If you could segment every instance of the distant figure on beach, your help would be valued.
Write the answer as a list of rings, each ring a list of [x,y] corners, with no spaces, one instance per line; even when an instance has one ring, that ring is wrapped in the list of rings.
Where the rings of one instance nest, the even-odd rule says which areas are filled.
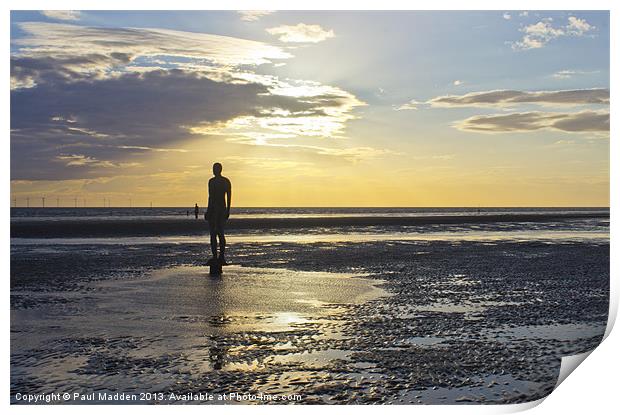
[[[198,219],[199,212],[199,208],[197,203],[196,202],[194,210],[196,220],[197,219]]]
[[[210,261],[218,261],[222,265],[227,265],[225,258],[225,243],[224,226],[230,215],[231,197],[231,183],[229,179],[221,175],[222,167],[220,163],[213,164],[213,171],[214,177],[209,180],[208,185],[209,194],[207,211],[204,218],[209,221],[211,250],[213,257]],[[219,239],[219,258],[217,257],[218,245],[218,237]]]

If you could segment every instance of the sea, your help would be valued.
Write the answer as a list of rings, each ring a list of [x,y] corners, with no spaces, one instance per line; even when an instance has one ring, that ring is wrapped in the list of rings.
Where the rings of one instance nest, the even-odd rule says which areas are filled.
[[[544,240],[563,241],[568,240],[609,241],[609,208],[603,207],[448,207],[403,208],[331,207],[309,207],[285,208],[243,207],[232,208],[227,229],[230,242],[357,242],[383,240]],[[11,244],[78,244],[86,240],[90,243],[124,243],[133,244],[171,242],[178,243],[194,243],[208,238],[208,224],[204,219],[204,209],[200,209],[197,220],[192,207],[146,207],[26,208],[11,208]]]
[[[375,217],[379,216],[396,217],[460,216],[479,215],[514,215],[525,214],[558,215],[576,213],[609,215],[609,208],[605,207],[403,207],[245,207],[231,209],[231,218],[279,218],[292,219],[312,217]],[[194,207],[79,207],[75,208],[59,207],[33,207],[29,208],[21,207],[13,207],[11,211],[11,221],[34,220],[50,221],[67,219],[88,220],[141,219],[176,219],[194,215]],[[204,208],[199,208],[199,215],[204,215]]]

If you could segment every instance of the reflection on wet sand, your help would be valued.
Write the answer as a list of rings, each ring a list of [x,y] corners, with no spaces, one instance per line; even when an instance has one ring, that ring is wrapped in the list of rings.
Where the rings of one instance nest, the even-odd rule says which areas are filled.
[[[408,241],[306,244],[274,242],[238,244],[233,248],[237,266],[226,267],[222,278],[212,278],[204,266],[204,244],[124,244],[122,239],[106,245],[12,245],[11,391],[30,389],[42,393],[63,389],[135,392],[143,391],[200,392],[301,393],[304,403],[511,403],[537,399],[548,394],[556,383],[559,356],[580,353],[596,347],[604,332],[608,309],[609,243],[594,241],[563,243],[541,239],[525,243],[510,241]]]
[[[283,371],[292,363],[312,363],[320,353],[297,352],[311,343],[339,336],[338,323],[331,318],[343,312],[348,305],[376,299],[388,294],[376,285],[381,281],[358,278],[351,274],[300,272],[283,269],[266,269],[229,266],[223,276],[211,277],[206,267],[178,267],[159,270],[146,279],[119,281],[107,281],[94,285],[93,295],[68,307],[45,307],[35,314],[25,311],[13,311],[12,325],[30,333],[29,337],[15,336],[12,343],[14,354],[14,371],[22,378],[43,378],[42,387],[49,388],[121,389],[127,391],[153,388],[153,378],[163,371],[178,376],[212,373],[212,379],[222,376],[225,380],[230,374],[269,369],[271,374]],[[39,364],[32,366],[18,357],[24,348],[37,358]],[[341,357],[336,353],[321,359],[324,364]],[[260,378],[250,376],[246,381],[251,383]],[[220,380],[219,387],[226,388],[227,384]]]
[[[323,243],[352,243],[394,241],[436,241],[503,242],[516,242],[543,241],[551,243],[578,242],[608,243],[610,235],[608,231],[534,231],[530,232],[510,231],[495,231],[443,232],[427,232],[421,233],[413,232],[401,233],[397,232],[383,233],[329,233],[331,232],[319,233],[262,234],[233,234],[227,237],[227,243],[233,244],[246,243],[298,243],[302,244]],[[189,236],[170,236],[168,237],[134,237],[112,238],[11,238],[11,244],[16,246],[31,245],[117,245],[121,244],[130,245],[171,244],[200,243],[204,242],[203,237]]]

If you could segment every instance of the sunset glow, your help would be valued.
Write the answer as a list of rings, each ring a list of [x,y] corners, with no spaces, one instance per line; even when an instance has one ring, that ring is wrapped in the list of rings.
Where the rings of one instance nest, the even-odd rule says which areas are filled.
[[[61,206],[73,206],[77,198],[88,206],[103,206],[106,199],[114,206],[182,206],[205,205],[212,163],[219,161],[234,185],[234,206],[609,206],[609,14],[605,12],[387,12],[210,11],[194,12],[23,12],[11,12],[11,206],[41,206],[43,196]]]

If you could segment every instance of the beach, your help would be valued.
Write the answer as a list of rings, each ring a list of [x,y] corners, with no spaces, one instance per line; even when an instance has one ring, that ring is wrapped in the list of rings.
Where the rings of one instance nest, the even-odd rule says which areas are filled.
[[[519,403],[539,399],[554,390],[562,357],[591,350],[601,341],[607,321],[609,294],[609,210],[576,208],[548,210],[417,210],[295,211],[255,210],[231,215],[227,266],[221,276],[211,276],[206,265],[210,250],[204,221],[185,216],[181,209],[150,215],[141,211],[77,213],[15,212],[11,224],[11,403],[22,403],[15,395],[70,392],[69,404],[112,402],[121,403],[294,404],[432,404]],[[139,397],[135,400],[106,399],[116,393]],[[93,394],[91,399],[72,398],[76,396]]]

